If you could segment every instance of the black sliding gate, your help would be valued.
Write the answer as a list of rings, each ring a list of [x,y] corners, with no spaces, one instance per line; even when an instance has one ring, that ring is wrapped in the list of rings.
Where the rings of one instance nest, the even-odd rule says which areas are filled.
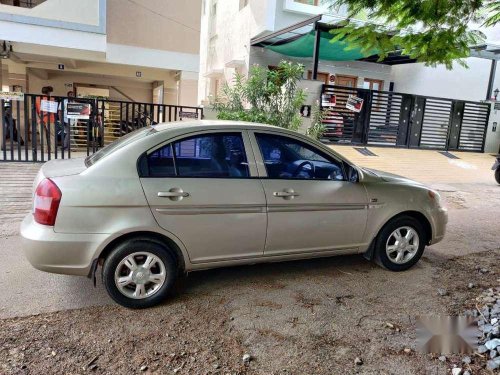
[[[381,146],[385,146],[483,152],[485,136],[489,117],[490,106],[486,103],[414,95],[395,92],[380,91],[339,86],[323,85],[322,91],[321,106],[324,111],[324,124],[326,128],[323,138],[332,143]]]
[[[43,162],[53,159],[62,159],[91,154],[120,137],[139,128],[155,123],[169,122],[187,119],[203,119],[203,108],[183,106],[118,101],[99,99],[72,98],[26,94],[11,100],[0,100],[0,161],[18,161]],[[68,118],[67,107],[68,103],[79,103],[84,105],[84,112],[80,119]]]

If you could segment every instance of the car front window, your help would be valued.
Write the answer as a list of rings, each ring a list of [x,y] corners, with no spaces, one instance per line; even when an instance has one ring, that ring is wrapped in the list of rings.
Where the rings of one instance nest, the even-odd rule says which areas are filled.
[[[258,133],[256,137],[267,172],[268,178],[275,179],[300,179],[333,180],[345,180],[342,167],[340,163],[313,147],[303,142],[287,137],[279,135]]]

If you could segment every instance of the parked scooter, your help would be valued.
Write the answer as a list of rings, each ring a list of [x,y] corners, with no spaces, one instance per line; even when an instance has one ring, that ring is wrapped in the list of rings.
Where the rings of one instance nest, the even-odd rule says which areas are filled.
[[[492,168],[492,170],[495,170],[495,178],[498,184],[500,184],[500,154],[498,154],[496,158],[496,160]]]
[[[1,123],[4,129],[4,133],[3,138],[1,141],[1,150],[3,151],[6,147],[7,141],[12,137],[12,142],[19,142],[20,146],[24,146],[24,140],[20,134],[18,136],[17,120],[13,118],[12,114],[12,110],[10,102],[6,101],[4,104],[4,118],[0,119],[0,123]]]
[[[157,124],[157,122],[153,120],[152,116],[147,112],[138,113],[138,117],[134,118],[133,122],[122,120],[119,124],[119,129],[115,130],[114,133],[115,137],[120,137],[125,135],[137,129],[145,127],[151,125]]]

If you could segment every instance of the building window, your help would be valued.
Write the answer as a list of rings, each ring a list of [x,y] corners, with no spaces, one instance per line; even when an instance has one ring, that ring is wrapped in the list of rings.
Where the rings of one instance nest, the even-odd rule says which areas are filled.
[[[209,31],[211,36],[212,36],[216,34],[217,14],[217,2],[214,2],[211,7],[210,22],[210,29]]]
[[[383,86],[384,82],[385,81],[376,79],[365,78],[363,84],[363,88],[367,89],[376,90],[383,90]]]
[[[249,2],[249,0],[240,0],[239,3],[239,9],[241,10],[247,6]]]
[[[37,6],[46,1],[47,0],[0,0],[0,4],[26,8],[33,8]]]
[[[295,2],[308,5],[318,6],[320,2],[320,0],[294,0]]]

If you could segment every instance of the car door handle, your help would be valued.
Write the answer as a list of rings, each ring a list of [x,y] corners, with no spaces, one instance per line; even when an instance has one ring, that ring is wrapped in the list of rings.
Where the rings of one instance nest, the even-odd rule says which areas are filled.
[[[273,192],[273,195],[277,197],[281,197],[285,199],[292,199],[297,196],[299,196],[298,192],[297,194],[293,189],[284,189],[283,191],[275,192]]]
[[[185,192],[158,192],[158,197],[188,197],[189,195],[189,193]]]
[[[188,197],[191,195],[187,192],[184,192],[182,189],[178,188],[173,188],[166,192],[159,192],[157,193],[158,197],[164,198],[168,198],[172,200],[178,201],[181,200],[186,197]]]

